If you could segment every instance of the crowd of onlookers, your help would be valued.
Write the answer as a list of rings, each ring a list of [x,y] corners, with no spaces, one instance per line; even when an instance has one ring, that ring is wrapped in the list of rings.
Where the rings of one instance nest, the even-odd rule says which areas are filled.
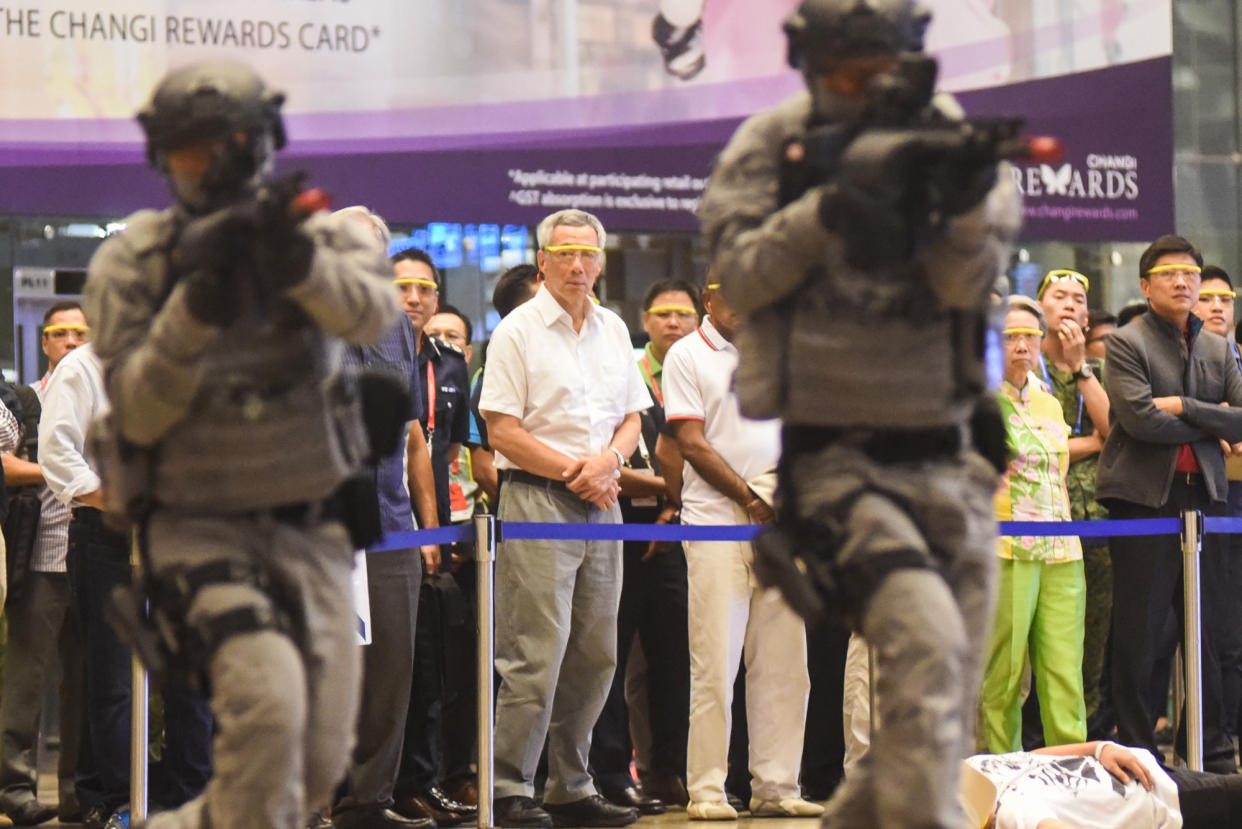
[[[1140,258],[1139,284],[1146,300],[1113,313],[1088,309],[1089,278],[1073,270],[1051,270],[1033,297],[1009,296],[1003,307],[1004,378],[997,396],[1006,422],[1011,462],[995,500],[999,520],[1076,521],[1174,516],[1189,508],[1211,515],[1240,515],[1239,429],[1229,410],[1239,402],[1239,355],[1234,315],[1235,291],[1226,271],[1204,263],[1196,246],[1179,236],[1162,236]],[[1170,743],[1184,757],[1184,728],[1174,735],[1168,723],[1185,721],[1181,712],[1169,710],[1171,664],[1183,638],[1182,561],[1177,537],[1122,535],[1110,538],[1029,535],[1001,539],[996,615],[981,696],[981,744],[994,753],[1115,736],[1125,744],[1152,749]],[[1201,584],[1204,750],[1205,769],[1232,773],[1237,768],[1234,744],[1240,725],[1242,561],[1235,536],[1209,535],[1203,541]]]
[[[866,642],[828,624],[808,630],[776,594],[756,585],[747,542],[625,542],[619,558],[591,541],[503,544],[497,567],[497,826],[618,825],[683,805],[691,819],[732,819],[747,808],[755,815],[812,816],[866,749],[869,734]],[[474,321],[444,300],[452,290],[432,260],[362,208],[346,208],[390,252],[400,324],[379,344],[349,351],[349,366],[399,373],[412,391],[401,414],[407,438],[375,468],[381,529],[389,534],[462,522],[485,510],[508,519],[703,525],[771,522],[778,431],[740,416],[730,387],[739,320],[715,285],[658,280],[645,291],[640,327],[630,331],[594,297],[604,258],[604,230],[590,214],[563,210],[540,225],[537,265],[520,265],[499,277],[491,301],[504,322],[474,360]],[[1182,238],[1156,240],[1142,256],[1139,284],[1147,300],[1114,315],[1089,308],[1090,279],[1076,270],[1050,270],[1034,296],[997,297],[1004,375],[995,394],[1012,458],[995,499],[997,519],[1054,521],[1171,516],[1185,508],[1242,516],[1242,385],[1231,279]],[[107,623],[112,589],[131,582],[130,539],[105,521],[105,497],[86,434],[107,405],[81,306],[63,301],[48,309],[41,337],[48,373],[29,387],[0,387],[0,455],[4,468],[7,638],[0,696],[0,810],[23,827],[52,819],[122,829],[129,825],[129,649]],[[1107,738],[1155,750],[1169,719],[1170,668],[1183,621],[1179,543],[1171,537],[1024,536],[999,538],[995,621],[980,695],[979,746],[994,753]],[[356,746],[338,796],[314,820],[347,828],[451,826],[476,819],[474,564],[468,545],[366,551],[369,626]],[[1204,538],[1202,589],[1205,754],[1207,769],[1232,773],[1242,708],[1242,561],[1235,536]],[[198,686],[172,679],[157,694],[152,806],[173,809],[199,793],[210,775],[212,718]],[[40,723],[59,722],[58,807],[46,806],[36,796]],[[42,712],[57,679],[58,717]]]

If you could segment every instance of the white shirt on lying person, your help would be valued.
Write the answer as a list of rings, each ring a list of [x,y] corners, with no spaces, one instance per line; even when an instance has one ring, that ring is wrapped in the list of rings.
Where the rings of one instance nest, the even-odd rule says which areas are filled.
[[[1130,748],[1131,752],[1149,772],[1154,786],[1150,792],[1134,779],[1125,785],[1106,770],[1102,763],[1090,756],[1069,756],[1021,752],[999,755],[977,755],[967,758],[966,763],[989,779],[997,789],[996,829],[1035,829],[1043,820],[1056,819],[1080,829],[1181,829],[1182,821],[1176,784],[1161,768],[1153,756],[1145,749]]]

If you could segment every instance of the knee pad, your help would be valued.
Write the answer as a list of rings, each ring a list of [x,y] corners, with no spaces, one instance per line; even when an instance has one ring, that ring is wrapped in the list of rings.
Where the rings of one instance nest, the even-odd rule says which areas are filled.
[[[950,656],[964,653],[966,646],[966,633],[960,610],[947,583],[938,571],[925,567],[892,570],[877,584],[861,617],[867,639],[877,645],[886,640],[899,646],[932,655]]]
[[[918,572],[939,583],[948,594],[948,589],[940,572],[925,553],[911,549],[896,549],[881,552],[858,555],[836,567],[836,575],[843,612],[855,630],[861,632],[863,615],[867,612],[877,591],[896,573]]]

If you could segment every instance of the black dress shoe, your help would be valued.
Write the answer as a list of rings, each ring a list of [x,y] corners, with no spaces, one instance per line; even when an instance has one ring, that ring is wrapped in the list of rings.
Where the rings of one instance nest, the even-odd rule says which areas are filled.
[[[4,811],[12,821],[14,825],[19,827],[28,826],[34,826],[48,821],[57,815],[57,808],[43,805],[34,799],[29,799],[10,807],[5,807]]]
[[[739,797],[727,791],[725,793],[728,804],[733,807],[736,811],[741,812],[748,810],[748,804]]]
[[[332,824],[339,829],[436,829],[436,823],[429,818],[410,818],[403,816],[388,808],[376,804],[349,808],[332,814]]]
[[[661,800],[668,806],[687,806],[689,799],[684,784],[677,774],[670,772],[661,772],[651,771],[642,777],[641,784],[642,791],[651,797]]]
[[[602,794],[607,800],[616,805],[635,809],[639,814],[648,815],[664,814],[668,809],[663,801],[648,795],[634,785],[619,787],[606,787],[602,789]]]
[[[544,809],[551,816],[554,827],[618,827],[627,826],[637,821],[638,815],[634,808],[615,805],[600,795],[596,794],[579,800],[566,803],[552,804],[544,803]]]
[[[494,802],[493,819],[494,826],[506,829],[553,829],[553,820],[549,813],[539,806],[532,798],[523,796],[498,797]]]

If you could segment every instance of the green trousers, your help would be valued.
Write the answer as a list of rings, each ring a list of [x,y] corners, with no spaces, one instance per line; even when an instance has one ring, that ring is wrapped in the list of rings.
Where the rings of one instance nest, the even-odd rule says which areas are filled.
[[[1002,559],[998,571],[998,599],[981,694],[981,703],[987,750],[996,754],[1021,750],[1021,687],[1028,656],[1040,702],[1042,724],[1047,746],[1086,741],[1086,718],[1082,674],[1086,585],[1082,560],[1050,564]]]

